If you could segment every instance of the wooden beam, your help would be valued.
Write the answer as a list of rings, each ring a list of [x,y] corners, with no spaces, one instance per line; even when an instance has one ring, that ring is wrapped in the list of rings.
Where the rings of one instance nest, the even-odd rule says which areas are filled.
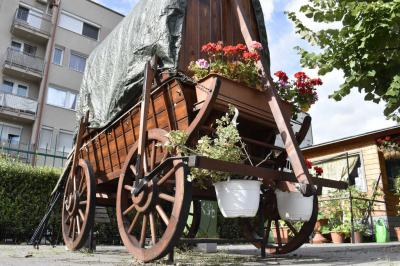
[[[139,161],[137,162],[136,167],[138,167],[137,172],[139,176],[143,174],[143,170],[144,156],[146,156],[145,151],[146,138],[147,126],[147,118],[149,110],[150,92],[152,87],[152,83],[154,79],[154,72],[151,67],[150,62],[146,63],[143,89],[141,106],[140,115],[140,122],[138,150],[138,157]],[[133,124],[131,128],[134,128]]]
[[[256,64],[258,69],[264,78],[264,83],[263,90],[264,90],[266,99],[271,110],[284,144],[295,175],[299,183],[313,185],[313,182],[306,166],[304,157],[302,154],[296,139],[289,120],[282,111],[283,109],[272,79],[266,72],[260,61]],[[255,39],[250,30],[250,25],[247,19],[243,14],[243,9],[239,0],[234,0],[234,4],[241,31],[247,46],[250,47],[252,43]]]

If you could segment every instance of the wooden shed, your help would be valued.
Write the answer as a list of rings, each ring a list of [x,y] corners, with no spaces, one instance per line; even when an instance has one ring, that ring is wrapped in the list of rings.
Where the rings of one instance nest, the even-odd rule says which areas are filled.
[[[396,206],[399,201],[399,197],[394,194],[394,183],[396,178],[400,178],[400,159],[385,159],[377,144],[377,140],[388,136],[395,138],[400,136],[400,125],[395,127],[387,128],[331,141],[302,149],[304,156],[315,164],[323,167],[324,171],[322,177],[337,180],[348,181],[350,185],[354,185],[359,190],[367,193],[370,198],[374,192],[374,185],[378,182],[377,187],[384,195],[376,200],[383,200],[385,203],[375,203],[373,208],[372,215],[373,219],[383,218],[387,223],[390,230],[391,237],[395,239],[393,228],[400,225],[400,217],[398,217]],[[324,189],[323,194],[327,194],[329,191]]]

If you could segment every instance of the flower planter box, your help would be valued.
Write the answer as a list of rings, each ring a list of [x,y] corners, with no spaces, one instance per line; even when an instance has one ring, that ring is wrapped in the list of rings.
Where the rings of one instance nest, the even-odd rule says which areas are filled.
[[[241,116],[247,120],[257,123],[262,123],[276,129],[276,124],[264,93],[254,88],[249,87],[216,74],[211,74],[199,81],[202,84],[207,87],[207,82],[212,82],[211,77],[219,77],[221,81],[221,86],[215,104],[215,108],[225,112],[229,104],[231,104],[238,108]],[[198,104],[196,104],[196,109],[201,108],[202,103],[208,98],[208,92],[201,88],[197,87],[196,89],[196,93]],[[283,109],[283,112],[289,120],[291,117],[292,105],[286,101],[281,101]]]

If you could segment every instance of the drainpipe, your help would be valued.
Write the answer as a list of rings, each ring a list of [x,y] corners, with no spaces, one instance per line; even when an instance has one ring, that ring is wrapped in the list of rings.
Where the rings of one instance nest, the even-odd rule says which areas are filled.
[[[40,87],[38,99],[38,106],[36,118],[32,131],[31,142],[33,146],[34,151],[37,151],[38,146],[37,144],[39,140],[39,134],[41,126],[43,110],[44,107],[49,78],[49,72],[51,64],[54,47],[55,43],[55,39],[56,35],[60,12],[60,8],[61,0],[52,0],[52,16],[51,23],[52,23],[50,39],[46,48],[45,63],[44,73],[43,78],[41,82]],[[36,157],[35,154],[32,161],[32,165],[35,165]]]

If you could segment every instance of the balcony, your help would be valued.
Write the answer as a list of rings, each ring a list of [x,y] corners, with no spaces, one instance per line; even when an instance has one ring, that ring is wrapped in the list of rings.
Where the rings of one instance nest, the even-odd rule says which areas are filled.
[[[36,100],[18,96],[17,95],[1,92],[0,93],[0,114],[21,118],[30,121],[34,121],[37,110],[38,104]]]
[[[35,11],[20,7],[16,11],[11,29],[11,31],[14,35],[19,36],[37,43],[45,44],[50,38],[51,26],[52,25],[51,20],[49,16],[45,14],[41,14]]]
[[[4,62],[4,66],[3,73],[10,75],[25,78],[26,80],[35,81],[39,81],[43,77],[44,67],[44,59],[30,55],[21,51],[17,50],[13,48],[8,48],[5,57]]]

